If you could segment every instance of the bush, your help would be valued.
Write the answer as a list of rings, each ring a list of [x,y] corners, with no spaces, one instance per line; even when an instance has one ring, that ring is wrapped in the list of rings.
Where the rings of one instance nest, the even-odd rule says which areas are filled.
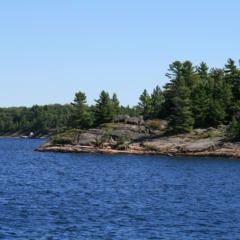
[[[228,130],[229,130],[232,137],[236,139],[239,139],[240,137],[240,121],[238,121],[234,118],[232,122],[230,124],[228,128]]]
[[[212,138],[214,135],[214,134],[212,130],[211,129],[208,133],[208,137]]]
[[[96,147],[100,146],[102,142],[101,140],[97,139],[96,138],[95,147]]]
[[[125,136],[121,136],[118,140],[118,144],[120,145],[125,144],[126,140]]]
[[[72,144],[73,140],[72,137],[63,135],[62,134],[58,134],[54,137],[53,142],[53,143],[58,144]]]

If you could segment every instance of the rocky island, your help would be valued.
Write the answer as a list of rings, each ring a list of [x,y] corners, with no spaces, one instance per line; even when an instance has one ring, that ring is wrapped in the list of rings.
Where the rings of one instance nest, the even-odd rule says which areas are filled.
[[[124,154],[147,155],[189,156],[208,157],[217,157],[240,158],[240,142],[232,142],[228,140],[228,134],[226,126],[220,124],[218,128],[196,129],[190,133],[186,134],[168,135],[165,130],[167,123],[165,120],[159,120],[144,119],[142,116],[138,117],[130,117],[127,115],[119,115],[111,123],[103,124],[99,127],[86,130],[73,130],[58,134],[50,141],[37,148],[36,151],[43,151],[77,153],[110,154]]]

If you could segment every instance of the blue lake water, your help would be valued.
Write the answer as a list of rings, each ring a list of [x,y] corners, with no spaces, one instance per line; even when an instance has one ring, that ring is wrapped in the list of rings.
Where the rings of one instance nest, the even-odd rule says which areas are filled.
[[[240,239],[240,160],[228,159],[198,158],[183,158],[147,156],[124,156],[54,153],[42,153],[32,151],[46,140],[22,139],[0,139],[0,239],[142,239]]]

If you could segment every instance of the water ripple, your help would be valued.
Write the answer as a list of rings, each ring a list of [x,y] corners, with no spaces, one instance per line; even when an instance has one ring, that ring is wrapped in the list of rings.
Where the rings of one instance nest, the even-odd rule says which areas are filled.
[[[239,180],[240,160],[218,159],[205,158],[205,159],[136,156],[114,156],[50,153],[44,153],[34,152],[33,149],[40,145],[44,140],[14,139],[0,139],[0,207],[0,238],[7,239],[126,239],[240,239],[240,187]]]

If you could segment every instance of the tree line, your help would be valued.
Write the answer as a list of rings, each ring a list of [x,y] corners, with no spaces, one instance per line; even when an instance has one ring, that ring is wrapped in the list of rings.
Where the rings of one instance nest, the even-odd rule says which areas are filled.
[[[189,132],[194,128],[198,128],[215,127],[221,124],[230,125],[236,129],[240,129],[240,71],[236,65],[234,60],[230,58],[223,68],[209,68],[205,62],[201,62],[199,66],[195,66],[189,61],[182,62],[176,61],[169,65],[168,71],[166,75],[170,81],[163,86],[163,91],[158,85],[150,95],[145,88],[139,98],[139,102],[137,106],[133,107],[135,115],[142,115],[154,118],[159,118],[168,120],[168,130],[173,132],[182,133]],[[86,103],[86,97],[84,93],[80,92],[76,94],[75,103],[72,104],[75,108],[74,120],[79,127],[89,127],[84,123],[96,125],[106,122],[110,122],[118,113],[126,113],[125,109],[120,110],[119,102],[115,93],[111,99],[107,93],[102,91],[99,98],[96,102],[95,109],[89,109]],[[93,122],[89,121],[90,118]]]
[[[22,107],[18,108],[0,108],[0,132],[23,130],[34,131],[42,129],[59,128],[63,127],[84,129],[100,125],[104,123],[111,122],[116,115],[121,114],[127,114],[131,116],[135,116],[142,115],[157,119],[159,118],[168,120],[168,130],[174,132],[182,133],[189,132],[194,128],[203,128],[211,126],[213,127],[222,124],[229,125],[239,132],[240,126],[240,71],[235,62],[230,57],[223,68],[209,68],[205,62],[201,62],[198,66],[194,66],[191,61],[176,61],[169,65],[169,68],[166,74],[169,80],[161,89],[158,85],[150,95],[145,88],[139,98],[138,104],[133,107],[128,107],[121,106],[115,92],[111,97],[105,90],[101,92],[98,99],[95,99],[95,105],[88,106],[86,94],[80,91],[75,94],[74,100],[70,104],[62,105],[57,104],[53,105],[38,106],[36,105],[31,108]]]
[[[31,132],[42,131],[47,133],[49,129],[59,129],[59,130],[63,127],[68,125],[68,122],[73,110],[70,104],[63,105],[57,104],[53,104],[49,105],[42,106],[34,105],[30,108],[24,107],[20,107],[0,108],[0,133],[13,132],[21,131],[24,132]]]
[[[63,128],[80,128],[84,129],[90,127],[95,126],[102,123],[111,121],[115,114],[127,114],[131,116],[138,116],[138,111],[136,107],[128,107],[119,106],[119,101],[114,93],[113,98],[110,102],[109,94],[103,91],[100,96],[99,103],[94,106],[88,106],[84,100],[87,97],[81,92],[76,93],[73,103],[63,105],[59,104],[51,104],[42,106],[34,105],[30,108],[24,107],[20,107],[0,108],[0,135],[7,133],[11,133],[20,131],[25,133],[34,132],[34,133],[39,132],[47,134],[50,130],[54,130],[58,132],[62,131]],[[110,109],[107,105],[112,101],[113,103]]]

